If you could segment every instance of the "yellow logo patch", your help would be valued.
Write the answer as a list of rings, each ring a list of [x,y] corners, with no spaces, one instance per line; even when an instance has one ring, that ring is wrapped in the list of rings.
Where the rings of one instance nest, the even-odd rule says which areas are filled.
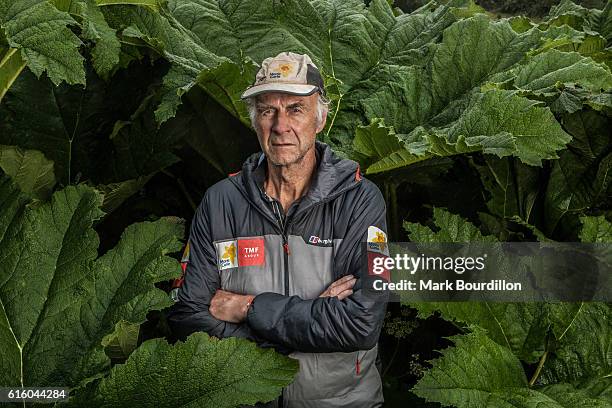
[[[228,241],[215,244],[216,246],[218,257],[218,269],[222,270],[230,268],[238,267],[237,254],[237,244],[235,240],[231,241]]]
[[[283,77],[287,77],[293,70],[293,68],[291,64],[284,64],[280,65],[279,69]]]
[[[387,237],[386,233],[379,228],[374,226],[369,226],[368,231],[367,244],[368,250],[381,253],[385,252],[387,248]]]
[[[234,263],[236,255],[236,249],[234,244],[232,243],[231,245],[227,246],[226,247],[222,256],[222,259],[229,259],[231,263]]]

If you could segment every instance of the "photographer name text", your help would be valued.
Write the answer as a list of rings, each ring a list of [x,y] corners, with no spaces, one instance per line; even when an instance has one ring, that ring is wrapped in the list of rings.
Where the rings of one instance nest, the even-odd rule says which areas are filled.
[[[373,283],[373,288],[378,291],[383,291],[387,290],[394,291],[522,291],[522,284],[519,282],[509,282],[505,280],[493,280],[485,282],[467,282],[463,280],[453,280],[455,281],[446,280],[442,282],[438,281],[421,279],[417,282],[405,279],[395,282],[388,282],[377,278]]]

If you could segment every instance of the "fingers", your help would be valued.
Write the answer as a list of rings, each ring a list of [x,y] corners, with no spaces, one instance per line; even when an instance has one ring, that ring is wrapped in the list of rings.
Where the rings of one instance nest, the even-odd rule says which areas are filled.
[[[346,275],[335,281],[329,286],[330,289],[336,287],[354,279],[354,276],[352,275]]]
[[[352,289],[348,289],[338,294],[337,297],[340,300],[342,300],[353,294],[353,290]]]
[[[356,282],[356,278],[352,275],[346,275],[335,281],[318,297],[339,297],[340,300],[349,296],[353,293],[352,288]]]
[[[336,296],[341,293],[347,290],[352,289],[356,281],[356,278],[352,277],[352,278],[345,280],[332,289],[332,292],[334,292],[334,296]]]
[[[348,296],[352,293],[352,289],[357,279],[351,275],[348,275],[338,280],[331,285],[329,289],[329,296],[336,297],[340,297],[341,293],[343,296],[343,298]],[[350,291],[350,293],[346,294],[347,291]]]

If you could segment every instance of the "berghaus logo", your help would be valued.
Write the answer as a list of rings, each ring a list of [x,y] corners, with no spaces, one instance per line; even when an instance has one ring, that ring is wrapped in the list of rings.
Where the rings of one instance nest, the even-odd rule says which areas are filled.
[[[310,236],[308,242],[312,244],[324,245],[328,245],[332,243],[332,239],[321,239],[320,237],[316,236],[312,235],[314,236]]]

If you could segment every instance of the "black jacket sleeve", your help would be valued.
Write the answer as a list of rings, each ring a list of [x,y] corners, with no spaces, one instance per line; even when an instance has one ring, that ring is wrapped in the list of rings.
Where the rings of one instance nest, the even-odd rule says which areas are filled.
[[[369,278],[361,273],[367,263],[367,253],[362,247],[362,243],[367,241],[368,227],[373,226],[386,232],[386,213],[384,199],[376,186],[366,180],[369,185],[355,202],[346,234],[336,253],[334,262],[337,276],[352,274],[358,278],[352,295],[343,300],[333,297],[310,299],[305,300],[297,296],[285,296],[273,293],[262,293],[255,298],[247,315],[247,323],[257,334],[267,339],[302,352],[346,352],[370,349],[377,343],[385,313],[387,294],[374,299],[363,291],[364,280]]]
[[[210,303],[217,289],[221,287],[220,276],[217,267],[216,253],[210,231],[210,222],[207,196],[205,195],[196,212],[192,221],[189,237],[189,255],[182,286],[178,289],[178,300],[169,310],[167,314],[168,322],[172,331],[179,339],[183,339],[195,331],[205,331],[210,335],[220,338],[231,337],[240,337],[255,341],[262,347],[276,347],[274,343],[260,337],[245,324],[238,324],[222,321],[215,318],[209,312]],[[280,352],[288,352],[280,348]]]

